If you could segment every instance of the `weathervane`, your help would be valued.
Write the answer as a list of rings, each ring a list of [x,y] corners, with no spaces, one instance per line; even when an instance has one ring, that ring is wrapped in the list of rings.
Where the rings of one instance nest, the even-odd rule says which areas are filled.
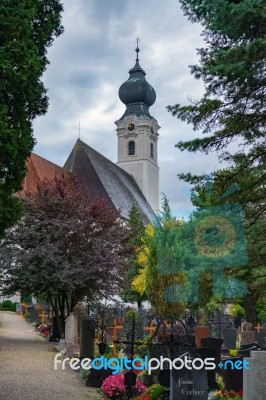
[[[140,50],[138,45],[140,41],[140,39],[141,38],[137,37],[136,42],[137,46],[136,50],[135,50],[137,54],[137,58],[136,61],[139,61],[138,54]]]

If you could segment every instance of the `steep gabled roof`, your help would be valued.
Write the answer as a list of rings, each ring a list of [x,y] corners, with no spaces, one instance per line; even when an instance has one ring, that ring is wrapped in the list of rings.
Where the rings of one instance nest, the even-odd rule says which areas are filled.
[[[27,173],[24,180],[22,190],[16,194],[21,197],[24,197],[26,193],[32,193],[36,191],[38,183],[39,183],[45,179],[52,179],[56,177],[64,176],[69,173],[65,170],[59,166],[49,161],[38,155],[33,153],[26,162]]]
[[[110,205],[121,212],[122,217],[127,218],[134,203],[140,209],[143,215],[143,222],[148,223],[154,219],[154,214],[152,209],[139,188],[133,177],[118,166],[87,145],[79,139],[78,139],[64,166],[66,170],[74,174],[82,182],[90,197],[99,195],[103,195],[109,201]]]

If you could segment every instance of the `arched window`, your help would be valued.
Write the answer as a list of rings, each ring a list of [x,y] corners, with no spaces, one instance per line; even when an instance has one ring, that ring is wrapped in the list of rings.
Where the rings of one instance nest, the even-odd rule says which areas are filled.
[[[129,141],[128,144],[128,155],[135,155],[135,142],[133,141]]]
[[[150,157],[153,158],[154,158],[154,146],[152,142],[150,145]]]

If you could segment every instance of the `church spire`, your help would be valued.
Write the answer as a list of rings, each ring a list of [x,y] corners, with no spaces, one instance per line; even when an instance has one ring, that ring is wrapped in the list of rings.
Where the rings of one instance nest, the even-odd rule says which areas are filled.
[[[121,120],[126,116],[132,114],[139,116],[144,115],[151,118],[149,111],[149,107],[153,105],[156,99],[156,94],[154,88],[147,82],[145,77],[146,73],[141,67],[139,63],[139,52],[140,50],[138,45],[140,40],[141,39],[137,38],[137,46],[135,50],[137,54],[135,66],[128,71],[130,75],[127,81],[122,84],[119,89],[119,95],[120,99],[126,106],[126,110],[121,119]]]
[[[136,42],[137,46],[135,52],[136,50],[137,56],[136,61],[139,62],[139,52],[140,50],[138,45],[140,41],[140,39],[141,38],[137,37]]]

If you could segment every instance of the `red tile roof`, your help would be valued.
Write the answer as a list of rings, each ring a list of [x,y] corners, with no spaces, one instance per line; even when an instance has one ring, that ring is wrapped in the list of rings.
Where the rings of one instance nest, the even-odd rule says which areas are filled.
[[[26,193],[32,193],[36,191],[38,183],[42,181],[46,178],[47,179],[53,179],[53,178],[68,174],[66,170],[59,166],[49,161],[38,155],[33,153],[26,162],[27,174],[24,180],[22,191],[18,192],[18,196],[24,197]]]

